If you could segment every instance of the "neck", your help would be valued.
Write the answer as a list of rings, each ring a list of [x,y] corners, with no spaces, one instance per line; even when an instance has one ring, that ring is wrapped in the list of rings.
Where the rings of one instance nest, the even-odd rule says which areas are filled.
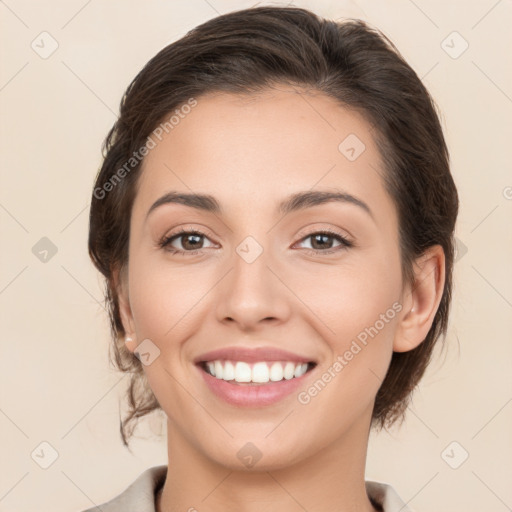
[[[366,493],[364,477],[368,429],[357,426],[332,443],[308,457],[282,467],[271,466],[258,468],[259,463],[249,470],[245,470],[220,464],[191,444],[168,420],[167,424],[169,461],[166,481],[156,502],[156,512],[194,511],[207,512],[260,512],[263,507],[266,512],[297,512],[305,510],[309,512],[376,512]]]

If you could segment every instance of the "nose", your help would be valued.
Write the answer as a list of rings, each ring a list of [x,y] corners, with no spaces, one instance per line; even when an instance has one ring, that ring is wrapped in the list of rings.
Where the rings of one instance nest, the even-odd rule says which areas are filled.
[[[216,310],[217,318],[220,322],[237,324],[240,329],[246,331],[256,330],[265,324],[271,323],[278,325],[286,321],[290,314],[290,305],[291,295],[278,271],[270,266],[271,263],[265,250],[254,261],[248,262],[236,252],[233,256],[231,269],[219,285],[217,289],[217,305]]]

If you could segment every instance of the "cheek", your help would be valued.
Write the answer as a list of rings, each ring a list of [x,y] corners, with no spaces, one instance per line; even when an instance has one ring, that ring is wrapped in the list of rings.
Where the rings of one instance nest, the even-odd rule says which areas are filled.
[[[301,390],[297,398],[314,427],[338,434],[348,427],[351,421],[369,411],[389,366],[392,355],[394,337],[401,306],[398,301],[400,285],[399,274],[392,279],[375,268],[372,272],[369,267],[360,272],[355,268],[341,276],[327,280],[322,292],[309,295],[311,309],[319,313],[320,321],[316,320],[317,330],[321,329],[328,356],[323,362],[316,379],[309,387]]]
[[[139,342],[147,338],[158,347],[159,355],[152,364],[143,367],[148,383],[159,403],[171,420],[178,421],[175,411],[187,411],[190,406],[187,402],[189,396],[184,392],[178,382],[183,382],[188,378],[186,374],[188,362],[182,348],[201,326],[201,299],[211,286],[205,278],[204,273],[192,272],[188,269],[171,268],[168,262],[151,261],[149,257],[135,256],[131,260],[131,266],[129,270],[129,282],[130,300],[137,338]]]
[[[389,257],[387,261],[380,257],[368,254],[360,258],[356,256],[332,265],[310,265],[294,276],[289,274],[288,282],[294,283],[289,287],[299,291],[298,296],[307,305],[321,330],[333,349],[341,350],[362,332],[361,337],[376,324],[381,338],[389,338],[394,328],[394,319],[396,315],[396,303],[400,296],[401,286],[401,273],[398,258]],[[385,316],[382,321],[381,315]]]
[[[364,257],[351,259],[349,264],[327,267],[303,273],[301,298],[315,314],[311,316],[317,331],[321,333],[328,356],[323,363],[318,379],[312,388],[302,390],[303,394],[298,397],[301,404],[310,404],[309,412],[315,411],[326,421],[321,407],[332,407],[346,412],[347,416],[357,415],[370,406],[384,378],[392,356],[394,336],[401,305],[398,301],[401,289],[401,271],[398,256],[385,258],[375,254]],[[340,428],[338,415],[331,427],[336,431]]]
[[[205,273],[191,268],[172,266],[163,259],[150,258],[141,254],[133,257],[130,264],[129,278],[130,301],[138,339],[150,338],[160,349],[165,349],[170,346],[169,341],[180,338],[186,332],[188,336],[198,321],[196,315],[200,308],[201,301],[205,296],[214,283],[214,275],[209,279]]]

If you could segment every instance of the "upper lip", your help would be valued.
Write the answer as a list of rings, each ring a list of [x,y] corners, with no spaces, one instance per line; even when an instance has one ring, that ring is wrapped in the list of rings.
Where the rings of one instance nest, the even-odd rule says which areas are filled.
[[[215,350],[202,354],[194,359],[195,364],[208,361],[223,360],[242,361],[246,362],[273,361],[288,361],[300,363],[316,362],[311,358],[307,357],[291,352],[274,347],[264,347],[252,348],[236,346],[232,346]]]

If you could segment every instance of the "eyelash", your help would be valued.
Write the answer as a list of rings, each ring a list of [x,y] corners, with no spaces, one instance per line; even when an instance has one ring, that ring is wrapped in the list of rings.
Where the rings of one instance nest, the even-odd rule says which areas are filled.
[[[191,230],[181,229],[181,230],[168,236],[165,236],[159,241],[158,246],[172,254],[187,255],[196,255],[201,249],[186,251],[174,248],[169,248],[171,242],[175,239],[183,237],[185,235],[195,235],[208,238],[206,234],[197,230]],[[325,230],[315,231],[301,238],[298,242],[301,242],[316,235],[326,235],[334,238],[341,242],[342,245],[337,248],[323,250],[313,249],[309,249],[309,251],[316,255],[321,254],[329,254],[353,247],[355,245],[344,236],[337,232],[326,229]]]

